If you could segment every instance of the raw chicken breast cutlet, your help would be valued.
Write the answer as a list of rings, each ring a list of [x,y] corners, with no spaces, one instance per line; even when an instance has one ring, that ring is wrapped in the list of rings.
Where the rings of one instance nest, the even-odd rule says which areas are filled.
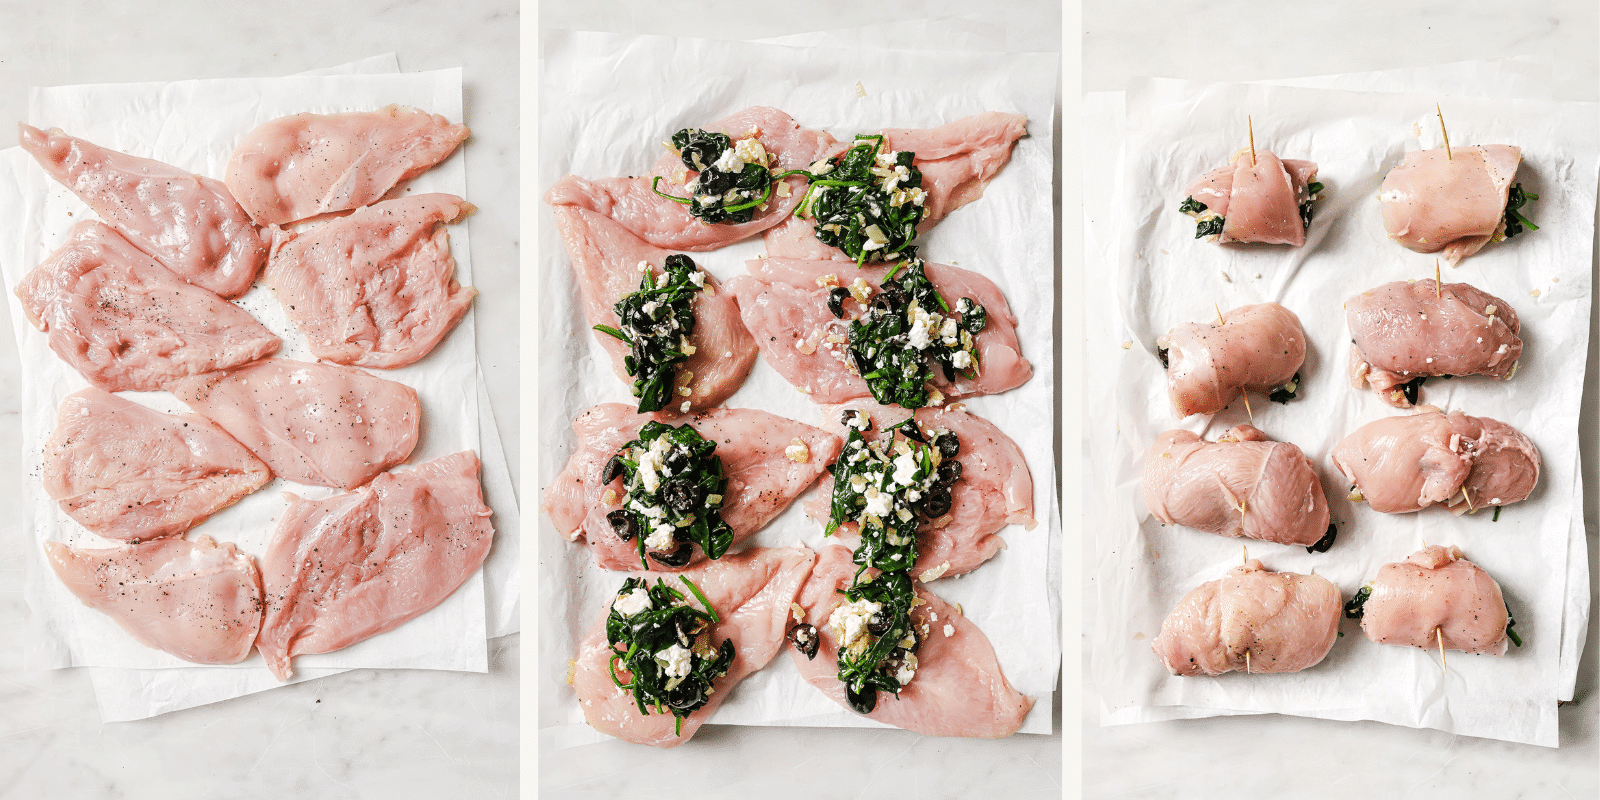
[[[1273,399],[1286,401],[1298,391],[1298,375],[1306,354],[1306,338],[1297,315],[1275,302],[1239,307],[1222,314],[1220,324],[1186,323],[1178,325],[1157,342],[1167,371],[1168,392],[1175,412],[1179,417],[1218,412],[1247,391],[1270,393]]]
[[[19,130],[20,143],[54,179],[66,186],[133,245],[184,280],[231,300],[249,289],[267,259],[269,243],[220,181],[190,173],[167,164],[103,148],[54,129],[48,132],[21,123]]]
[[[1241,566],[1231,569],[1223,579],[1206,582],[1184,596],[1165,620],[1151,647],[1171,673],[1178,676],[1217,675],[1237,670],[1259,673],[1297,672],[1321,662],[1337,638],[1342,603],[1339,588],[1322,576],[1267,571],[1260,561],[1251,558]]]
[[[769,523],[823,474],[840,451],[840,438],[818,428],[758,410],[717,408],[676,421],[691,426],[704,438],[714,443],[728,482],[719,516],[733,529],[735,545]],[[603,569],[641,571],[636,541],[622,540],[606,517],[628,501],[621,476],[603,483],[606,464],[655,416],[637,413],[628,405],[602,403],[583,412],[572,422],[578,448],[569,456],[566,466],[546,490],[542,504],[558,531],[575,541],[582,536]],[[686,567],[706,559],[698,547]],[[682,569],[653,560],[658,571]]]
[[[265,484],[272,477],[266,465],[214,423],[198,414],[167,415],[93,387],[69,395],[59,407],[56,426],[45,445],[42,478],[45,490],[69,516],[98,535],[135,542],[182,533]]]
[[[1145,457],[1141,484],[1144,501],[1151,514],[1161,521],[1221,535],[1305,546],[1315,551],[1324,551],[1332,544],[1336,531],[1330,523],[1327,501],[1312,463],[1295,444],[1273,441],[1251,425],[1234,426],[1213,444],[1188,431],[1179,429],[1162,433]]]
[[[669,252],[642,241],[613,220],[583,207],[558,205],[553,208],[557,228],[565,244],[584,303],[584,315],[591,326],[623,327],[614,308],[624,296],[640,289],[641,265],[648,266],[651,276],[660,276]],[[687,344],[694,350],[678,368],[676,386],[689,391],[675,395],[667,408],[682,412],[681,403],[688,402],[690,411],[700,411],[720,405],[740,387],[757,359],[757,346],[740,317],[735,297],[703,269],[703,287],[691,303],[696,324]],[[631,353],[628,344],[597,330],[594,334],[601,347],[610,354],[614,370],[626,386],[633,386],[634,378],[627,374],[624,359]]]
[[[352,367],[273,359],[226,372],[212,373],[176,382],[170,391],[196,411],[214,421],[269,465],[275,475],[298,483],[353,489],[407,458],[418,441],[421,412],[417,392],[406,385],[376,377]]]
[[[1429,649],[1452,649],[1474,654],[1503,655],[1507,652],[1509,613],[1499,585],[1480,567],[1464,558],[1461,550],[1455,546],[1430,545],[1401,561],[1384,565],[1370,585],[1370,595],[1361,606],[1363,632],[1374,642]]]
[[[1386,234],[1406,248],[1421,253],[1441,252],[1450,266],[1475,253],[1502,232],[1509,196],[1522,156],[1519,148],[1507,145],[1484,145],[1408,152],[1400,164],[1386,174],[1378,195]]]
[[[1310,186],[1315,182],[1318,167],[1314,162],[1280,158],[1270,151],[1259,148],[1236,151],[1230,158],[1230,165],[1208,172],[1185,189],[1186,199],[1180,210],[1195,216],[1200,224],[1196,237],[1207,236],[1220,243],[1251,242],[1304,246],[1310,217],[1310,204],[1316,197]]]
[[[194,539],[168,538],[116,548],[76,549],[51,540],[44,543],[49,564],[68,589],[87,606],[108,615],[140,643],[197,664],[231,664],[244,660],[253,648],[262,615],[261,575],[253,559],[230,543],[218,543],[201,534]]]
[[[742,679],[769,663],[783,644],[792,606],[817,557],[806,548],[755,548],[717,560],[705,562],[675,576],[646,571],[638,574],[653,587],[658,578],[688,598],[694,597],[678,576],[690,578],[720,618],[704,634],[715,649],[725,640],[733,643],[734,657],[725,675],[715,679],[707,703],[683,717],[681,726],[668,708],[641,715],[633,694],[615,685],[609,663],[620,655],[607,641],[606,622],[612,608],[625,609],[625,598],[615,599],[580,644],[572,666],[571,681],[587,722],[598,731],[630,742],[665,748],[675,747],[689,740]],[[626,684],[633,679],[619,662],[616,675]],[[694,608],[702,607],[696,599],[689,599]]]
[[[235,150],[226,169],[225,183],[256,224],[279,226],[327,213],[363,207],[382,199],[396,184],[417,176],[448,157],[470,133],[467,127],[418,109],[392,105],[374,111],[334,114],[303,113],[274,119],[249,132]]]
[[[493,512],[483,504],[477,454],[468,451],[434,460],[411,469],[384,473],[359,490],[312,502],[288,493],[289,504],[262,559],[266,610],[257,645],[274,676],[285,681],[292,675],[291,660],[296,655],[332,652],[394,629],[440,604],[475,573],[491,549],[494,531],[489,519]]]
[[[1456,411],[1447,414],[1431,407],[1417,414],[1384,418],[1364,425],[1338,443],[1332,453],[1333,464],[1352,484],[1361,499],[1378,512],[1401,513],[1417,511],[1437,503],[1445,503],[1457,515],[1489,506],[1500,506],[1526,499],[1537,483],[1541,464],[1540,453],[1528,437],[1505,423]]]
[[[118,233],[100,222],[88,220],[75,224],[67,244],[27,274],[14,288],[26,316],[35,327],[47,334],[50,348],[94,386],[111,392],[164,390],[180,379],[218,369],[228,369],[266,357],[278,350],[281,341],[247,312],[203,288],[188,283],[127,242]]]
[[[322,361],[366,367],[391,368],[411,364],[428,354],[465,315],[478,290],[458,284],[446,226],[473,211],[471,204],[449,194],[435,193],[409,196],[372,205],[299,234],[280,247],[266,270],[265,281],[298,329],[306,335],[312,353]]]
[[[716,249],[753,236],[785,220],[801,199],[805,185],[803,177],[792,176],[778,183],[764,209],[759,209],[749,222],[708,224],[692,216],[685,205],[658,196],[650,189],[653,179],[660,176],[659,191],[686,198],[688,186],[700,173],[686,168],[678,151],[670,148],[658,160],[650,172],[641,176],[589,180],[568,174],[555,183],[543,198],[551,205],[584,208],[614,220],[624,228],[655,247],[695,252]],[[832,147],[835,139],[825,132],[801,128],[789,115],[769,107],[750,107],[704,127],[706,131],[724,133],[734,141],[756,139],[770,160],[767,167],[772,174],[808,167]]]
[[[1351,333],[1350,378],[1353,388],[1371,388],[1391,407],[1410,408],[1418,402],[1421,384],[1427,377],[1485,375],[1497,380],[1508,380],[1514,373],[1523,350],[1518,314],[1504,301],[1466,283],[1440,284],[1433,280],[1391,282],[1350,298],[1344,305]]]
[[[1016,691],[1007,680],[989,641],[961,612],[917,583],[913,587],[920,604],[910,611],[919,638],[915,651],[915,673],[897,694],[882,693],[867,718],[930,736],[954,736],[999,739],[1017,732],[1033,705],[1032,699]],[[850,708],[844,685],[838,678],[838,643],[828,621],[843,601],[842,591],[851,585],[857,568],[848,549],[837,545],[824,548],[798,599],[806,620],[819,634],[819,647],[811,659],[792,647],[789,653],[804,679],[842,707]]]

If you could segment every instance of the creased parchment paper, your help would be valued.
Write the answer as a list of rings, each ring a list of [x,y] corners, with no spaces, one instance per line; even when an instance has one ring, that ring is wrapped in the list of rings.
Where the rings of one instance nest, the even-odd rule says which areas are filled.
[[[235,145],[252,127],[290,113],[375,109],[391,103],[412,105],[461,120],[460,70],[423,73],[187,81],[155,84],[113,84],[37,89],[30,99],[29,123],[58,128],[108,147],[163,161],[219,178]],[[135,642],[108,617],[83,607],[56,579],[36,546],[27,584],[28,600],[52,638],[51,666],[85,666],[136,671],[141,677],[96,675],[102,706],[107,719],[137,718],[276,686],[257,656],[230,667],[197,667]],[[297,680],[357,667],[407,667],[485,671],[486,612],[482,570],[440,606],[392,632],[334,653],[296,658]],[[416,464],[465,449],[478,451],[503,498],[511,498],[503,453],[488,453],[480,439],[480,403],[474,339],[474,315],[470,313],[431,355],[416,364],[380,374],[416,387],[423,404],[422,436],[408,463]],[[69,519],[44,493],[37,477],[40,453],[60,400],[87,383],[48,349],[44,335],[27,323],[13,294],[7,292],[22,361],[23,449],[29,471],[24,512],[36,537],[82,546],[107,545]],[[48,177],[19,147],[0,152],[0,209],[23,224],[0,233],[0,264],[9,288],[64,241],[71,224],[94,215],[74,195]],[[194,529],[237,544],[247,553],[262,554],[285,504],[284,490],[312,498],[330,497],[335,491],[277,480]],[[237,302],[285,340],[279,357],[310,361],[309,351],[268,290],[258,285]],[[464,156],[460,152],[398,192],[448,191],[466,197]],[[470,285],[472,272],[466,224],[450,228],[459,281]],[[131,399],[170,413],[186,410],[171,394],[123,393]],[[496,528],[515,522],[515,503],[498,503]],[[351,66],[370,73],[393,64],[392,56]],[[514,568],[505,591],[496,600],[515,609]],[[515,618],[514,610],[496,609],[497,623]]]
[[[1052,374],[1051,121],[1056,63],[1055,56],[894,53],[872,50],[837,50],[640,36],[555,32],[545,36],[541,80],[540,191],[568,172],[592,178],[637,174],[658,158],[661,142],[679,128],[709,123],[751,104],[780,107],[805,127],[826,129],[840,139],[886,127],[927,127],[991,109],[1028,114],[1030,135],[1018,142],[1010,162],[980,199],[941,222],[923,241],[923,257],[979,271],[997,281],[1019,319],[1024,353],[1035,369],[1030,383],[1007,394],[970,400],[970,409],[999,425],[1022,446],[1032,474],[1037,528],[1006,528],[1007,549],[966,577],[937,580],[929,588],[964,611],[988,636],[1012,685],[1039,700],[1023,731],[1050,732],[1050,701],[1059,665],[1057,589],[1047,578],[1048,537],[1058,530],[1051,442]],[[548,206],[540,204],[541,383],[539,472],[542,487],[561,469],[574,445],[570,420],[591,404],[632,400],[583,320],[572,272]],[[626,575],[598,570],[586,548],[567,542],[541,513],[540,650],[540,724],[559,747],[602,739],[585,724],[564,672],[579,640],[605,608]],[[879,726],[837,706],[799,678],[787,654],[781,652],[768,667],[743,681],[710,720],[715,724]],[[725,405],[766,410],[812,424],[823,423],[819,409],[759,359],[747,382]],[[750,541],[756,546],[824,545],[820,523],[804,516],[797,503]],[[745,271],[744,261],[765,252],[760,238],[693,257],[722,281]]]
[[[1110,471],[1088,496],[1104,516],[1093,555],[1098,600],[1091,665],[1110,722],[1267,711],[1342,719],[1366,719],[1555,746],[1557,701],[1572,684],[1563,678],[1562,653],[1580,651],[1587,590],[1569,590],[1569,558],[1583,559],[1581,532],[1576,440],[1583,359],[1587,339],[1596,169],[1593,105],[1148,80],[1135,83],[1126,99],[1126,153],[1114,212],[1117,330],[1129,348],[1107,356],[1090,344],[1091,377],[1113,383],[1116,436],[1090,434],[1091,457]],[[1431,543],[1457,545],[1501,582],[1526,644],[1500,659],[1452,654],[1446,673],[1435,652],[1373,645],[1350,620],[1325,662],[1301,673],[1180,679],[1169,675],[1148,646],[1180,596],[1240,562],[1240,542],[1154,522],[1138,494],[1143,455],[1160,432],[1181,425],[1211,438],[1247,418],[1242,404],[1183,424],[1172,414],[1153,341],[1180,321],[1213,319],[1215,310],[1270,300],[1281,302],[1299,314],[1310,344],[1300,398],[1287,406],[1252,401],[1257,427],[1306,450],[1322,476],[1340,539],[1326,555],[1263,542],[1242,541],[1270,569],[1318,573],[1336,582],[1348,598],[1382,566]],[[1426,403],[1508,421],[1532,437],[1544,455],[1540,486],[1529,500],[1506,508],[1497,523],[1489,512],[1458,518],[1436,509],[1409,515],[1383,515],[1343,499],[1349,487],[1327,459],[1337,441],[1366,422],[1394,413],[1369,392],[1351,390],[1345,377],[1348,340],[1341,300],[1391,280],[1433,277],[1433,257],[1407,251],[1386,239],[1378,217],[1377,186],[1406,150],[1440,146],[1435,101],[1443,103],[1453,145],[1510,142],[1525,149],[1518,181],[1541,198],[1529,213],[1542,230],[1484,250],[1443,273],[1445,282],[1468,281],[1506,300],[1521,315],[1527,348],[1515,381],[1433,379],[1424,388]],[[1216,246],[1193,240],[1193,221],[1175,211],[1186,184],[1242,146],[1246,113],[1254,117],[1256,147],[1319,162],[1325,190],[1305,248]]]

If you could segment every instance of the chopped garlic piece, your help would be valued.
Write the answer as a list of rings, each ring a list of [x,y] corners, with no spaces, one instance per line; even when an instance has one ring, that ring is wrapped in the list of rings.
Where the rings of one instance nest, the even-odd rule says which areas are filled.
[[[810,459],[810,453],[809,448],[804,441],[796,437],[791,442],[785,450],[785,456],[790,460],[799,463],[807,463]]]

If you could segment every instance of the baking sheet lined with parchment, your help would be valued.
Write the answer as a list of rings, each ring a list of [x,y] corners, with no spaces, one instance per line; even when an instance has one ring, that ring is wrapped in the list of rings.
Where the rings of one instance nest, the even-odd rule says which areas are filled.
[[[1091,353],[1091,372],[1115,383],[1116,434],[1113,445],[1090,449],[1111,471],[1092,500],[1106,513],[1095,542],[1096,622],[1091,667],[1110,718],[1138,709],[1183,709],[1179,716],[1274,712],[1342,719],[1366,719],[1555,746],[1557,700],[1572,690],[1563,656],[1577,653],[1586,616],[1587,586],[1569,585],[1569,561],[1584,558],[1578,484],[1577,423],[1582,384],[1588,328],[1596,178],[1595,115],[1593,105],[1151,80],[1137,81],[1126,97],[1126,152],[1116,210],[1116,300],[1127,351],[1118,356]],[[1452,144],[1509,143],[1523,147],[1524,161],[1516,179],[1540,199],[1525,210],[1541,230],[1487,247],[1455,268],[1442,267],[1445,282],[1469,282],[1507,301],[1521,316],[1526,349],[1515,379],[1504,383],[1481,378],[1427,381],[1424,400],[1440,407],[1504,420],[1531,436],[1544,455],[1540,485],[1529,500],[1505,508],[1496,522],[1491,511],[1458,518],[1438,508],[1410,515],[1383,515],[1344,499],[1349,487],[1327,459],[1335,443],[1366,422],[1396,413],[1371,394],[1348,386],[1343,298],[1388,281],[1433,278],[1434,256],[1413,253],[1388,240],[1379,221],[1377,186],[1407,150],[1442,146],[1433,103],[1443,106]],[[1348,598],[1382,566],[1429,544],[1456,544],[1500,581],[1526,644],[1500,659],[1453,654],[1444,672],[1435,653],[1372,644],[1350,620],[1325,662],[1297,674],[1171,677],[1149,648],[1165,616],[1184,594],[1241,562],[1240,541],[1271,570],[1315,572],[1334,581]],[[1300,445],[1321,475],[1340,537],[1328,553],[1214,536],[1156,522],[1145,509],[1138,487],[1145,453],[1161,431],[1183,426],[1210,439],[1250,418],[1270,436]],[[1214,319],[1217,308],[1278,301],[1300,315],[1309,344],[1299,399],[1282,406],[1254,397],[1250,413],[1238,402],[1213,417],[1175,418],[1153,342],[1177,323]],[[1318,162],[1324,189],[1304,248],[1215,245],[1194,239],[1194,220],[1176,211],[1185,185],[1247,144],[1247,114],[1259,149]]]
[[[541,82],[540,192],[568,172],[590,178],[638,174],[658,159],[661,141],[680,128],[706,124],[750,105],[771,105],[789,114],[803,127],[824,129],[840,139],[886,127],[929,127],[988,110],[1028,114],[1028,132],[982,198],[952,213],[920,241],[923,258],[980,272],[998,283],[1018,319],[1023,352],[1035,369],[1031,381],[1010,393],[968,400],[970,410],[996,423],[1022,447],[1033,477],[1036,528],[1010,526],[1002,532],[1008,547],[968,576],[935,580],[929,589],[962,608],[993,643],[1008,680],[1037,703],[1022,731],[1050,733],[1050,698],[1060,664],[1057,585],[1048,567],[1049,538],[1059,533],[1053,451],[1052,339],[1054,311],[1051,184],[1053,149],[1050,134],[1056,67],[1055,56],[891,52],[872,49],[847,50],[626,35],[553,32],[545,37]],[[572,272],[548,206],[541,203],[540,302],[539,476],[542,489],[562,467],[573,446],[572,417],[592,404],[632,400],[584,321]],[[542,513],[539,521],[540,563],[540,727],[561,747],[603,739],[585,724],[564,672],[579,641],[626,576],[597,569],[587,548],[566,541]],[[782,651],[771,663],[739,684],[709,722],[725,724],[881,727],[841,708],[802,680]],[[760,409],[821,426],[820,410],[759,359],[746,382],[725,406]],[[805,516],[797,503],[748,542],[753,546],[827,545],[820,523]],[[722,282],[745,271],[744,261],[765,253],[761,238],[691,256]]]

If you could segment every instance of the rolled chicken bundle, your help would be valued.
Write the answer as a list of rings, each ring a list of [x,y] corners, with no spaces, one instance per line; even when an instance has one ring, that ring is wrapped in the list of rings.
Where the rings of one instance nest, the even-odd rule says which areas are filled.
[[[1384,565],[1370,586],[1370,595],[1362,602],[1358,594],[1363,633],[1374,642],[1431,649],[1452,649],[1474,654],[1502,655],[1507,651],[1510,616],[1499,585],[1481,567],[1465,559],[1459,547],[1430,545],[1400,561]]]
[[[1388,282],[1351,298],[1344,304],[1351,334],[1350,377],[1353,388],[1371,388],[1390,406],[1410,408],[1418,401],[1421,384],[1426,377],[1485,375],[1497,380],[1508,380],[1514,374],[1523,349],[1519,318],[1507,302],[1465,283],[1443,284],[1430,280]]]
[[[1303,246],[1311,216],[1311,205],[1320,186],[1315,182],[1318,168],[1315,162],[1280,158],[1270,151],[1259,148],[1244,148],[1231,155],[1229,165],[1208,172],[1185,189],[1186,198],[1179,210],[1195,216],[1198,224],[1196,236],[1220,243],[1254,242]]]
[[[1316,665],[1328,654],[1337,636],[1342,599],[1338,587],[1321,576],[1267,571],[1259,560],[1250,559],[1219,580],[1207,581],[1184,596],[1165,620],[1152,648],[1169,670],[1176,676],[1217,675],[1241,669],[1252,673],[1295,672]]]
[[[1436,503],[1444,503],[1456,514],[1525,500],[1537,483],[1541,464],[1540,453],[1528,437],[1502,421],[1428,408],[1418,414],[1385,418],[1366,424],[1339,442],[1332,454],[1333,465],[1351,481],[1355,491],[1351,499],[1364,500],[1375,510],[1386,513],[1415,512]]]
[[[1387,235],[1408,249],[1423,253],[1441,252],[1450,266],[1478,251],[1492,239],[1514,234],[1505,227],[1513,184],[1521,159],[1521,149],[1507,145],[1487,145],[1412,151],[1384,179],[1379,194],[1382,217]]]
[[[1220,324],[1181,323],[1158,341],[1167,369],[1168,392],[1175,412],[1180,417],[1219,411],[1247,391],[1269,393],[1273,400],[1286,401],[1298,391],[1298,373],[1306,354],[1305,334],[1298,318],[1293,312],[1275,302],[1238,307],[1221,315]]]

